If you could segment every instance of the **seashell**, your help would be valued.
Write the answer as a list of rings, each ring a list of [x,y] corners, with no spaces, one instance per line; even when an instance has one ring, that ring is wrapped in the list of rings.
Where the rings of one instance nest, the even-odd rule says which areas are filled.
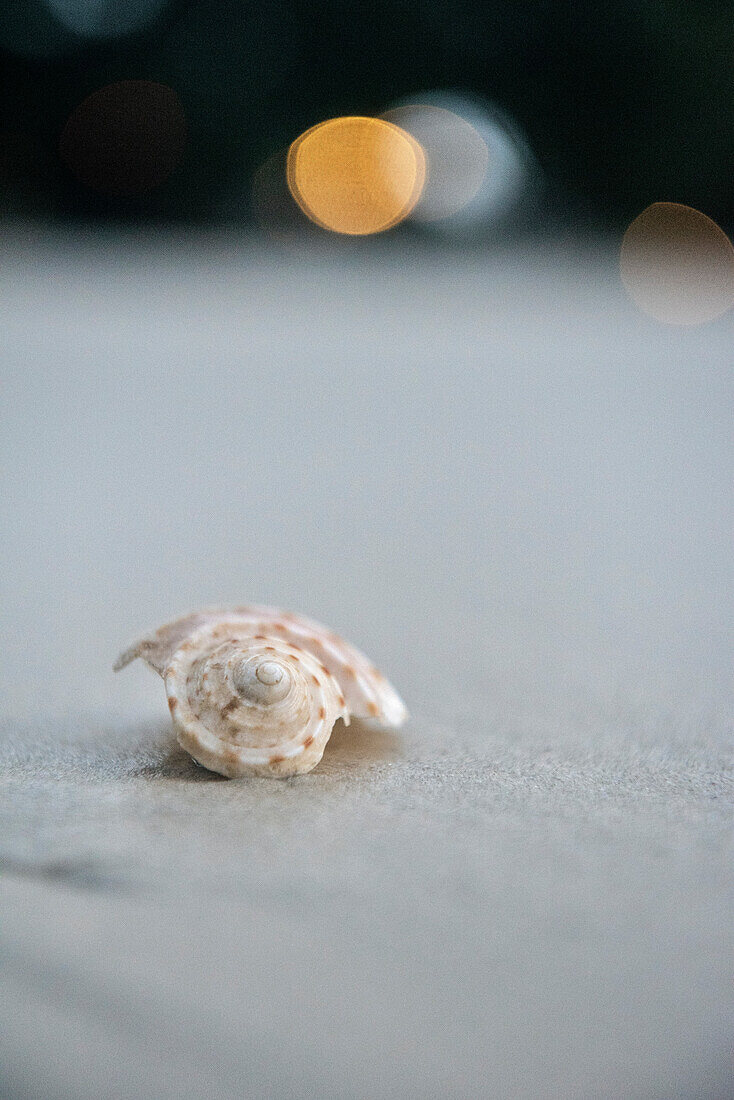
[[[286,777],[312,770],[320,760],[336,720],[341,717],[349,725],[350,717],[371,718],[385,726],[399,727],[408,715],[396,691],[360,651],[315,621],[270,607],[245,606],[196,612],[164,625],[123,652],[113,667],[119,671],[138,656],[163,677],[178,742],[202,766],[229,777],[256,776]]]

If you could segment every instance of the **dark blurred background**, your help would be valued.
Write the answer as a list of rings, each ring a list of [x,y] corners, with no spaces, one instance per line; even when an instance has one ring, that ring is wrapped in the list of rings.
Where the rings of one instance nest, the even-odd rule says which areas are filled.
[[[231,0],[1,0],[2,109],[0,143],[0,196],[5,216],[177,221],[207,223],[250,221],[252,180],[257,168],[314,123],[335,115],[380,113],[395,101],[428,90],[454,90],[491,102],[523,130],[545,178],[544,203],[536,213],[535,225],[582,210],[604,225],[622,225],[652,201],[667,200],[693,205],[729,228],[734,220],[734,25],[731,0],[623,0],[595,5],[579,0],[527,0],[512,5],[441,0],[394,4],[378,0],[324,0],[320,3]],[[173,89],[182,109],[173,119],[165,103],[152,123],[152,135],[173,157],[186,129],[185,150],[167,180],[138,194],[116,194],[81,184],[58,151],[68,120],[78,105],[97,89],[122,80],[152,81]]]

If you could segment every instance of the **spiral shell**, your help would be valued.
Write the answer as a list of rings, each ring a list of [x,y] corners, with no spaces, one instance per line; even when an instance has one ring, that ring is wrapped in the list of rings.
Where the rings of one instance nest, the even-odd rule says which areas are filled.
[[[117,671],[139,656],[164,678],[169,707],[179,743],[200,765],[231,778],[251,775],[284,777],[310,771],[320,760],[336,719],[342,717],[347,725],[351,716],[371,718],[386,726],[400,726],[406,717],[405,707],[397,693],[360,651],[315,621],[267,607],[249,606],[196,612],[165,625],[124,651],[114,666]]]

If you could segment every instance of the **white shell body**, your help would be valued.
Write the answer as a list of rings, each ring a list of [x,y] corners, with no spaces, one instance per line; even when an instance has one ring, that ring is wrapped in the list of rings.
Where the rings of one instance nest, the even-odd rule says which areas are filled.
[[[408,714],[398,694],[361,652],[315,621],[267,607],[245,606],[228,609],[203,610],[176,620],[145,636],[122,654],[114,666],[119,670],[139,656],[164,678],[170,711],[179,743],[202,766],[231,778],[251,775],[283,777],[310,771],[320,760],[336,719],[341,718],[348,724],[351,716],[370,718],[386,726],[400,726]]]

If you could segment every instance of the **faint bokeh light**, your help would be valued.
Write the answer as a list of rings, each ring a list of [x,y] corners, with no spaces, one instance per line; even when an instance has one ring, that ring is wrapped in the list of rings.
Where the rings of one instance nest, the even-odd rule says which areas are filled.
[[[49,9],[59,22],[72,31],[86,37],[115,37],[124,35],[143,28],[157,17],[166,5],[166,0],[46,0]]]
[[[252,180],[251,197],[251,210],[255,224],[268,235],[286,241],[296,236],[302,236],[305,230],[316,232],[312,222],[308,220],[294,200],[289,189],[287,179],[287,165],[288,149],[285,148],[270,156],[256,171]]]
[[[82,46],[89,39],[115,38],[140,31],[154,21],[167,6],[168,0],[0,0],[0,43],[11,52],[31,57],[51,57]]]
[[[688,206],[667,202],[657,202],[646,208],[632,223],[624,235],[620,258],[621,279],[630,297],[644,311],[661,322],[676,325],[696,325],[712,320],[726,312],[734,303],[734,248],[725,233],[706,215]]]
[[[419,94],[393,104],[383,117],[397,123],[417,140],[424,149],[427,163],[425,186],[420,200],[411,216],[411,221],[421,222],[433,232],[460,238],[494,229],[519,215],[525,216],[539,190],[540,172],[526,140],[517,125],[506,114],[487,102],[457,93],[436,91]]]
[[[454,215],[475,198],[486,175],[489,155],[487,145],[476,129],[452,111],[426,104],[412,104],[392,109],[381,116],[394,123],[412,135],[423,148],[427,164],[426,182],[419,201],[411,215],[413,220],[430,221]]]
[[[148,81],[126,81],[109,85],[93,93],[75,108],[62,130],[59,142],[59,153],[74,176],[87,187],[110,195],[125,196],[140,194],[160,185],[168,178],[180,161],[186,144],[186,117],[181,103],[175,92],[167,86]]]
[[[290,147],[287,159],[287,181],[294,199],[309,218],[321,227],[342,234],[363,235],[381,232],[398,224],[412,211],[421,194],[425,178],[425,157],[419,144],[399,127],[382,119],[349,116],[332,119],[314,126],[299,137]]]

